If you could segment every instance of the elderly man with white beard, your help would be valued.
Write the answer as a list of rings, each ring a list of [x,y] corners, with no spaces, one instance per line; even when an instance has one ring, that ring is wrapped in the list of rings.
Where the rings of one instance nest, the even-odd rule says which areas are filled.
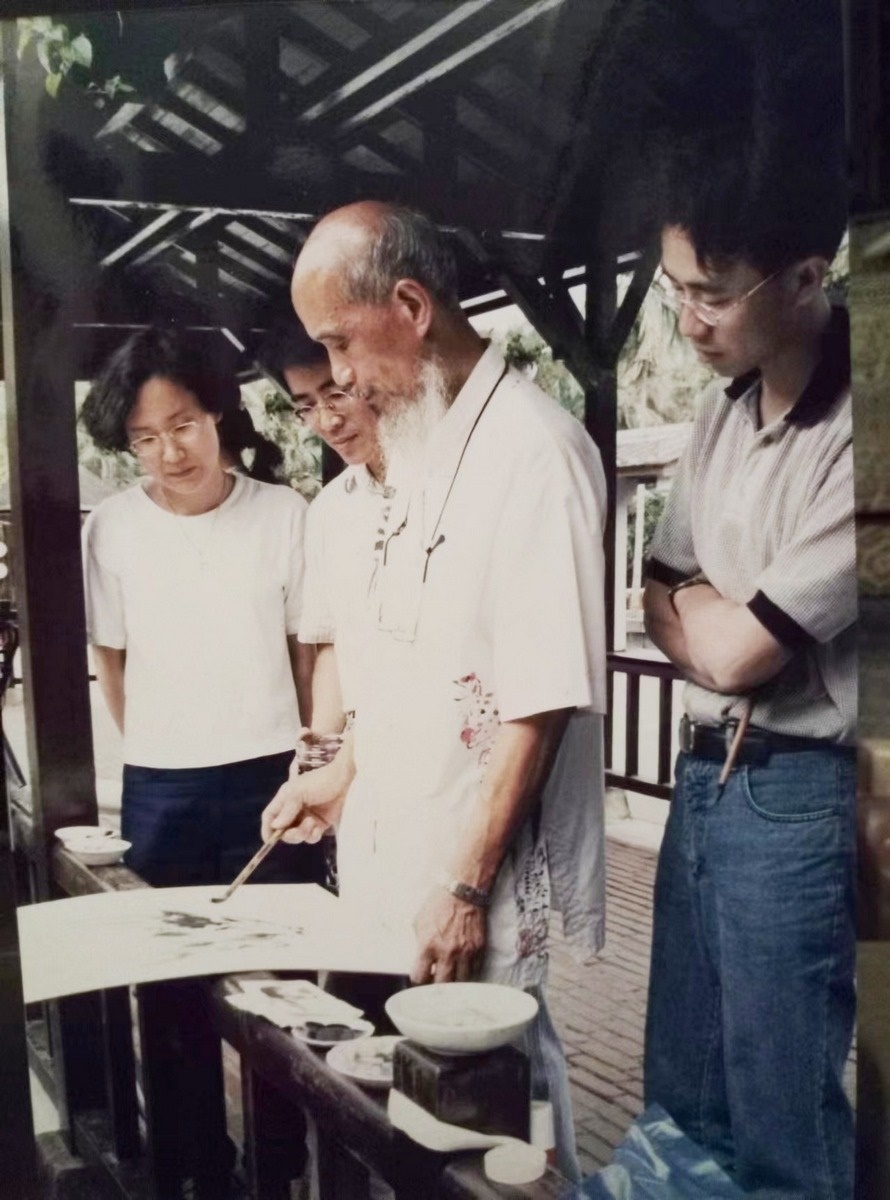
[[[293,304],[308,333],[327,348],[336,385],[375,411],[387,469],[385,515],[373,544],[353,547],[352,580],[361,561],[361,602],[352,605],[348,671],[355,710],[354,727],[332,765],[288,782],[265,811],[262,834],[288,826],[287,840],[316,840],[329,824],[337,827],[341,897],[376,909],[389,925],[414,929],[414,983],[480,978],[534,991],[542,1008],[528,1038],[534,1095],[549,1095],[555,1108],[558,1162],[570,1179],[579,1177],[564,1056],[543,1001],[551,901],[561,911],[567,938],[586,957],[600,949],[604,933],[602,717],[606,682],[602,539],[606,488],[599,453],[581,425],[479,338],[458,305],[454,261],[429,219],[411,210],[368,200],[335,211],[318,222],[298,257],[292,285]]]

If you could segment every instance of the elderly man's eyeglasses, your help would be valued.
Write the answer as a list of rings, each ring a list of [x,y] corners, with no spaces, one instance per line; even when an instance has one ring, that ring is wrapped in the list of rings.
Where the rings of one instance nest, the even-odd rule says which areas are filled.
[[[660,279],[664,286],[666,303],[679,315],[684,307],[688,308],[698,320],[710,327],[715,327],[781,272],[777,271],[763,279],[741,296],[709,303],[687,297],[681,288],[663,273]]]
[[[150,459],[162,454],[164,443],[167,439],[175,448],[187,448],[197,442],[201,429],[201,421],[196,419],[180,423],[168,430],[155,434],[144,435],[129,441],[129,450],[140,459]]]
[[[310,424],[318,420],[323,410],[341,416],[345,409],[351,402],[352,398],[348,393],[340,391],[330,391],[317,402],[307,402],[293,403],[292,407],[295,417],[303,424]]]

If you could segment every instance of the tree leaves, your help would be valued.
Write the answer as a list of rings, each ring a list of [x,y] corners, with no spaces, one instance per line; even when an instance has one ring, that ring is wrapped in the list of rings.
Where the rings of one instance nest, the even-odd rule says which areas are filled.
[[[84,78],[93,66],[94,53],[91,41],[83,32],[72,37],[68,26],[55,22],[49,17],[19,18],[17,23],[18,31],[17,55],[20,60],[33,43],[40,66],[46,71],[45,89],[51,97],[56,98],[63,80],[72,73],[86,84],[86,91],[93,95],[98,105],[102,107],[107,99],[114,100],[119,93],[131,93],[136,90],[118,74],[102,82]]]

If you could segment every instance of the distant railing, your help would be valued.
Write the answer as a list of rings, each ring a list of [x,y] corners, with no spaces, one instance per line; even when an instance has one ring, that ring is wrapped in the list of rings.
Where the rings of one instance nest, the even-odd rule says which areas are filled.
[[[665,660],[629,655],[619,651],[608,654],[607,693],[607,713],[605,727],[606,782],[608,786],[625,789],[668,800],[671,795],[673,735],[674,718],[673,692],[674,684],[683,677],[673,664]],[[641,725],[641,681],[644,677],[658,680],[657,703],[657,764],[655,778],[640,775]],[[624,709],[624,770],[620,773],[613,769],[615,758],[615,677],[618,673],[626,677]]]

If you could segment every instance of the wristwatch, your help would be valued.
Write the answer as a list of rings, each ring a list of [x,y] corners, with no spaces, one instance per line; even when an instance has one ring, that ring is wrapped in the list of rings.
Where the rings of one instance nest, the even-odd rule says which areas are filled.
[[[446,874],[442,874],[439,880],[440,884],[452,895],[456,898],[479,908],[487,908],[490,903],[490,891],[476,887]]]
[[[677,592],[687,588],[699,585],[709,585],[709,582],[705,576],[698,574],[681,581],[675,584],[668,589],[668,598],[672,609],[677,612],[676,606],[674,598]]]

